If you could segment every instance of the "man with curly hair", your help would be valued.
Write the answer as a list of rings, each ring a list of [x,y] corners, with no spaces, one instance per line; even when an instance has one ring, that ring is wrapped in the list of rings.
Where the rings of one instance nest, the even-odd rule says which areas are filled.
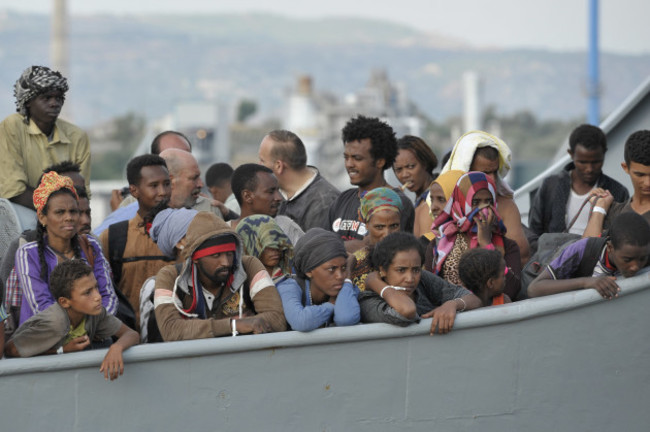
[[[15,203],[33,210],[33,192],[44,169],[48,166],[68,160],[79,165],[88,190],[90,177],[90,152],[88,136],[85,132],[76,126],[58,118],[62,108],[68,88],[67,80],[60,73],[43,66],[31,66],[25,70],[15,84],[14,91],[17,112],[4,119],[0,124],[0,152],[3,156],[0,160],[0,170],[3,174],[3,181],[0,185],[0,197],[9,199]]]
[[[619,214],[627,212],[635,212],[640,215],[650,223],[650,130],[641,130],[631,134],[626,141],[624,149],[624,160],[621,164],[624,171],[629,175],[634,191],[633,196],[622,203],[614,202],[614,198],[609,191],[600,191],[594,208],[584,233],[583,237],[599,237],[603,231],[609,230],[611,223]]]
[[[392,127],[377,118],[367,117],[360,115],[348,121],[342,131],[342,138],[344,145],[344,157],[346,170],[349,176],[351,184],[356,187],[343,191],[330,207],[325,228],[337,233],[345,240],[362,240],[368,232],[364,223],[360,221],[358,211],[360,204],[360,198],[374,188],[389,186],[384,177],[384,171],[392,166],[397,154],[397,141]],[[402,200],[403,208],[400,219],[401,231],[412,232],[414,223],[414,209],[412,203],[399,189],[395,189]],[[361,247],[360,242],[348,242],[345,246],[350,252]]]

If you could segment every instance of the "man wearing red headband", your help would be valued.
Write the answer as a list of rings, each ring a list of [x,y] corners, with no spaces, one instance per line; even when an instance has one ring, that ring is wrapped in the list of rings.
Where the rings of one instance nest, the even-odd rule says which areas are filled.
[[[286,323],[280,297],[269,275],[261,262],[255,257],[243,256],[241,240],[228,224],[210,212],[199,212],[189,225],[186,237],[186,246],[182,253],[183,263],[164,267],[156,276],[154,297],[155,315],[163,341],[184,340],[252,333],[256,334],[286,330]]]

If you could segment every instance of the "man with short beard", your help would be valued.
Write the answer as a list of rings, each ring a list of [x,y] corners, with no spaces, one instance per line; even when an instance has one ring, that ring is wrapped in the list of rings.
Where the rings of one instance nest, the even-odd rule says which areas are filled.
[[[191,208],[198,211],[208,211],[213,213],[223,220],[223,215],[218,206],[212,204],[212,200],[200,195],[204,184],[201,178],[201,172],[196,159],[192,154],[182,150],[173,148],[162,151],[160,155],[166,161],[171,181],[171,196],[169,204],[170,208]]]
[[[186,246],[182,253],[183,263],[166,266],[156,276],[154,298],[155,316],[163,341],[185,340],[251,333],[256,334],[286,330],[286,323],[280,297],[270,277],[262,263],[256,257],[244,256],[241,239],[225,222],[209,212],[199,212],[189,225],[186,237]]]
[[[311,228],[321,226],[331,203],[339,196],[340,192],[320,174],[316,167],[307,165],[307,154],[302,140],[295,133],[285,130],[273,130],[266,135],[261,142],[258,155],[261,164],[272,170],[280,185],[280,192],[284,198],[279,209],[279,214],[288,216],[293,220],[305,231]]]

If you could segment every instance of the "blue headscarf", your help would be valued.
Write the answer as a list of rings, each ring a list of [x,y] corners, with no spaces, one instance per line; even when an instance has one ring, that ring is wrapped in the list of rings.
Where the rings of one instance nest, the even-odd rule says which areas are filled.
[[[175,209],[168,208],[158,213],[155,217],[149,232],[150,236],[157,245],[164,255],[173,258],[176,256],[174,249],[176,245],[186,234],[189,226],[194,217],[199,212],[195,210],[183,208]]]

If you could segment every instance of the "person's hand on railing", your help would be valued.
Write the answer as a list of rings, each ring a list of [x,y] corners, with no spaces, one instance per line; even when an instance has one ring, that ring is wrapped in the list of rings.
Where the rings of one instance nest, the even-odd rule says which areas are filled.
[[[596,289],[601,296],[606,299],[610,300],[618,296],[619,291],[620,293],[620,287],[615,283],[616,278],[612,276],[601,276],[597,277],[587,278],[585,288],[592,288]]]

